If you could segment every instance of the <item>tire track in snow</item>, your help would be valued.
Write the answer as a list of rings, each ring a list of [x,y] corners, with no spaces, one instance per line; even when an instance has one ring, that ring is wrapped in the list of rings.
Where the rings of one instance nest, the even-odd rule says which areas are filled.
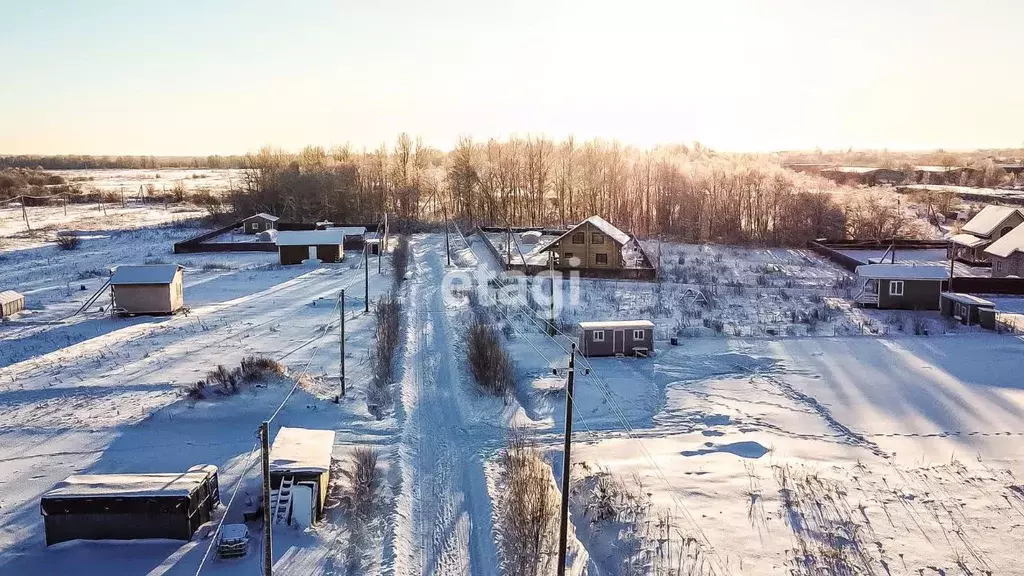
[[[397,413],[402,421],[402,438],[399,452],[403,486],[398,502],[394,573],[402,575],[454,575],[495,573],[497,565],[491,528],[491,507],[483,470],[483,451],[492,445],[489,433],[483,430],[467,431],[467,422],[460,403],[459,387],[464,385],[455,364],[455,351],[447,321],[441,285],[443,265],[438,254],[444,252],[437,237],[430,236],[414,243],[413,279],[410,285],[407,346],[404,359],[407,370],[402,382],[401,405]]]

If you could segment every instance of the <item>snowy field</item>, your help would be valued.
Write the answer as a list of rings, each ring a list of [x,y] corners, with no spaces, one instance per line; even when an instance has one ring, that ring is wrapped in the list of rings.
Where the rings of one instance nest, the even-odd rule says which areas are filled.
[[[171,243],[198,231],[140,213],[129,230],[100,229],[70,253],[45,242],[0,251],[0,286],[26,291],[29,308],[0,329],[0,574],[195,574],[210,543],[208,526],[190,541],[70,542],[45,548],[38,497],[72,473],[174,472],[202,462],[219,465],[222,500],[240,490],[224,517],[235,523],[259,491],[254,431],[285,399],[297,376],[306,374],[271,425],[335,429],[335,467],[325,520],[306,532],[275,526],[275,574],[499,574],[496,464],[510,426],[521,427],[546,451],[553,487],[560,474],[565,379],[571,335],[548,337],[542,331],[547,309],[510,297],[487,312],[506,334],[502,340],[516,362],[516,392],[507,402],[479,393],[466,366],[465,328],[472,315],[467,297],[447,283],[448,271],[494,270],[481,246],[453,240],[453,269],[446,268],[442,235],[414,235],[407,281],[393,285],[389,255],[369,270],[371,301],[395,289],[404,308],[392,402],[378,421],[365,408],[374,317],[363,312],[363,269],[357,253],[338,265],[281,267],[273,253],[171,254]],[[805,251],[675,245],[661,247],[668,280],[659,284],[586,280],[579,301],[560,314],[559,329],[566,333],[577,320],[644,315],[657,320],[655,356],[649,359],[577,359],[570,574],[669,574],[762,574],[1019,574],[1019,551],[1024,545],[1024,360],[1024,344],[1018,336],[969,332],[917,337],[893,329],[888,336],[833,336],[841,325],[855,325],[862,311],[845,308],[845,272]],[[113,263],[183,263],[188,315],[112,320],[94,308],[73,315]],[[285,364],[290,374],[232,395],[189,400],[184,391],[218,363],[230,367],[249,354],[264,354]],[[357,522],[343,504],[356,445],[376,448],[381,481],[370,522]],[[236,560],[208,559],[202,574],[258,574],[261,551],[256,538],[247,557]],[[348,394],[339,400],[338,292],[346,287],[346,355]],[[698,317],[685,289],[705,287],[717,304]],[[84,230],[88,215],[61,225]],[[682,330],[679,347],[667,342]]]
[[[190,169],[166,168],[164,169],[100,169],[56,170],[52,172],[61,176],[70,184],[76,184],[88,189],[114,192],[124,190],[126,194],[137,193],[140,186],[153,185],[159,192],[168,192],[180,181],[190,193],[205,190],[211,192],[222,192],[228,190],[232,184],[237,184],[241,179],[241,169]]]

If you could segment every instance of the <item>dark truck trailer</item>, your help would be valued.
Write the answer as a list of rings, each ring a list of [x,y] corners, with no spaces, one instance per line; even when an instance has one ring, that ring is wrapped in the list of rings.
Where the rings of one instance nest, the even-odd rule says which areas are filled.
[[[47,546],[74,539],[95,540],[106,539],[125,540],[154,538],[188,540],[201,525],[211,520],[212,512],[220,502],[216,467],[211,465],[194,466],[184,473],[81,475],[71,476],[43,495],[40,502]]]

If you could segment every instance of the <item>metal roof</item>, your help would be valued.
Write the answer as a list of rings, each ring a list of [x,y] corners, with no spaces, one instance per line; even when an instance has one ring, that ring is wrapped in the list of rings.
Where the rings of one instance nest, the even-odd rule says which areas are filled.
[[[342,230],[345,236],[362,236],[366,234],[366,227],[339,226],[337,227],[333,226],[329,226],[326,230]]]
[[[206,471],[192,471],[181,473],[74,475],[69,477],[44,494],[42,498],[74,498],[187,496],[197,489],[210,474]]]
[[[970,248],[976,247],[989,241],[967,233],[961,233],[953,236],[950,239],[953,243]]]
[[[21,300],[25,297],[19,293],[12,290],[7,290],[5,291],[0,291],[0,305],[12,303]]]
[[[172,283],[177,272],[183,269],[180,265],[122,265],[116,267],[110,281],[110,285],[168,284]]]
[[[579,323],[580,328],[584,330],[621,329],[654,329],[654,323],[648,320],[619,320],[617,321],[588,321]]]
[[[986,253],[1005,258],[1017,251],[1024,252],[1024,224],[1020,224],[1008,233],[988,246],[985,250]]]
[[[945,298],[965,304],[989,307],[995,307],[994,303],[990,301],[970,294],[946,292],[944,292],[940,295]]]
[[[342,229],[329,229],[325,230],[289,231],[279,231],[277,237],[277,246],[299,246],[322,245],[342,245],[344,241],[344,233]]]
[[[258,217],[265,219],[272,222],[276,222],[280,218],[266,213],[261,212],[256,214],[245,219],[247,220]]]
[[[1008,218],[1016,213],[1024,217],[1024,214],[1017,208],[1003,206],[987,205],[982,210],[963,226],[962,231],[981,236],[989,236]]]
[[[270,452],[270,471],[284,473],[307,472],[329,472],[332,457],[335,432],[331,430],[322,430],[282,427],[278,432]]]
[[[949,278],[949,271],[946,266],[903,264],[872,264],[857,266],[856,273],[860,278],[875,279],[938,280],[945,280]]]

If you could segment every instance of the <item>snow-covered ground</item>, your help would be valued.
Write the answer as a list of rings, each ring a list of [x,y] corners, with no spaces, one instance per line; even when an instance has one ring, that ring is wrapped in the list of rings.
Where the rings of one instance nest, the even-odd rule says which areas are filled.
[[[237,184],[242,178],[242,171],[237,169],[190,169],[166,168],[164,169],[103,169],[57,170],[51,172],[61,175],[68,183],[103,191],[117,191],[124,190],[125,194],[137,194],[140,186],[153,185],[158,192],[169,192],[178,182],[182,183],[189,192],[204,190],[212,192],[224,192],[233,184]]]
[[[308,373],[271,424],[336,430],[332,494],[344,494],[354,446],[378,449],[381,484],[370,523],[358,523],[333,496],[324,522],[307,531],[275,527],[275,571],[284,574],[498,574],[495,463],[511,425],[525,429],[550,457],[553,481],[560,476],[565,381],[571,338],[543,333],[546,311],[512,295],[487,313],[505,327],[503,341],[516,362],[517,390],[508,403],[479,393],[465,364],[469,299],[446,281],[453,270],[494,270],[494,263],[473,238],[469,249],[453,238],[453,268],[446,268],[442,235],[415,235],[407,280],[394,286],[387,255],[380,275],[370,260],[370,298],[396,289],[404,309],[392,407],[377,421],[365,407],[375,321],[363,311],[361,258],[317,267],[277,265],[274,253],[171,254],[172,242],[197,230],[154,225],[99,234],[68,253],[48,244],[0,252],[0,284],[27,292],[30,310],[0,327],[0,574],[195,574],[210,541],[203,530],[193,541],[73,542],[44,547],[38,497],[72,473],[174,472],[202,462],[219,465],[223,501],[237,484],[241,494],[225,515],[233,523],[258,492],[254,431],[286,397],[297,374]],[[1024,344],[1018,336],[968,332],[938,336],[833,336],[836,325],[856,323],[862,311],[844,308],[844,272],[806,252],[669,245],[661,249],[669,278],[659,283],[585,280],[579,301],[561,313],[560,331],[583,319],[653,317],[658,326],[654,357],[647,359],[576,359],[572,574],[621,574],[627,563],[652,573],[668,559],[691,574],[1014,574],[1024,540],[1024,384],[1020,382]],[[97,311],[69,316],[100,283],[109,264],[148,262],[184,263],[188,316],[112,320]],[[220,363],[229,367],[248,354],[263,354],[287,364],[290,376],[228,396],[188,401],[182,391]],[[337,403],[339,352],[336,299],[347,288],[346,355],[348,394]],[[245,559],[206,561],[202,574],[258,574],[258,536]],[[726,328],[705,328],[684,289],[708,287],[717,303],[708,315]],[[638,503],[610,520],[595,513],[610,486],[629,495],[604,501]],[[801,315],[832,303],[835,317],[810,334]],[[684,318],[694,330],[672,347],[667,340]],[[731,325],[762,327],[733,336]],[[786,338],[785,325],[803,328]]]

